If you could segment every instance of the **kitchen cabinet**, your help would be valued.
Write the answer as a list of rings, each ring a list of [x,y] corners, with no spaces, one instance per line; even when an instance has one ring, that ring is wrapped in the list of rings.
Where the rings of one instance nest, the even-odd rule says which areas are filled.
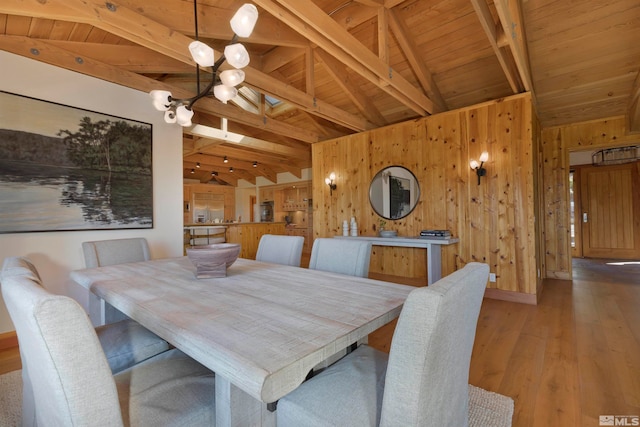
[[[293,183],[281,184],[259,188],[259,192],[261,199],[261,203],[266,201],[270,202],[273,201],[273,217],[276,222],[283,221],[288,224],[283,234],[294,235],[299,235],[305,238],[305,243],[303,248],[303,252],[310,252],[312,244],[312,230],[313,220],[311,208],[311,181],[301,181]]]
[[[274,200],[274,195],[275,191],[274,188],[270,187],[264,187],[260,189],[260,198],[261,202],[273,202]]]

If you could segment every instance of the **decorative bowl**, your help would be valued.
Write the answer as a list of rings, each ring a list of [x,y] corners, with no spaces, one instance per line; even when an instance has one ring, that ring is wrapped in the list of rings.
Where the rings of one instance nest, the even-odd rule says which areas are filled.
[[[379,233],[380,237],[386,238],[390,238],[397,237],[397,231],[389,230],[381,230]]]
[[[196,266],[196,275],[197,279],[224,277],[226,276],[226,269],[235,262],[239,255],[241,247],[240,244],[230,243],[215,244],[194,246],[186,249],[188,259]]]

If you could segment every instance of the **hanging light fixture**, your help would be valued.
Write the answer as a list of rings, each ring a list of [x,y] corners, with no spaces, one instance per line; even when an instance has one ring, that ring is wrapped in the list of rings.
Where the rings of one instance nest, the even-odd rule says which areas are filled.
[[[220,58],[214,61],[214,49],[198,40],[197,1],[194,0],[195,32],[196,40],[191,43],[188,48],[196,64],[198,94],[190,98],[180,99],[173,98],[171,92],[164,90],[150,90],[153,106],[160,111],[164,111],[164,118],[166,123],[176,123],[184,127],[192,126],[193,106],[200,98],[213,94],[216,98],[225,104],[237,95],[236,86],[244,81],[245,73],[240,69],[246,67],[250,60],[248,52],[242,44],[237,42],[239,37],[248,38],[253,30],[258,18],[258,9],[252,4],[247,3],[240,7],[230,21],[230,25],[234,33],[233,38],[225,48],[224,53]],[[200,92],[200,81],[199,77],[200,67],[211,67],[212,76],[210,81],[204,89]],[[218,69],[226,61],[236,69],[222,71],[218,76]]]

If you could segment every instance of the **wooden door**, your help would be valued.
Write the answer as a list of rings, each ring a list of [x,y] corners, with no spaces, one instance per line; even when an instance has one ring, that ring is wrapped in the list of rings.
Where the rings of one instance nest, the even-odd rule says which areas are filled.
[[[609,166],[590,166],[581,168],[581,199],[582,209],[581,213],[583,252],[583,257],[601,258],[640,259],[640,185],[639,172],[640,162]]]

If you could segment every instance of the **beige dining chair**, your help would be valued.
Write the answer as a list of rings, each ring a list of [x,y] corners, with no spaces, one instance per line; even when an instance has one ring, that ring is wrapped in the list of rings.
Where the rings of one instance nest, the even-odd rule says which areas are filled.
[[[256,255],[256,260],[259,261],[299,267],[301,263],[301,259],[304,242],[304,237],[300,236],[277,235],[265,234],[260,239]]]
[[[215,381],[213,373],[177,349],[164,352],[114,375],[111,370],[97,335],[83,308],[74,300],[65,296],[51,294],[42,287],[39,279],[27,270],[8,272],[4,269],[0,277],[2,294],[18,336],[23,367],[27,370],[34,411],[32,417],[25,420],[24,425],[54,426],[109,426],[176,425],[203,426],[215,425]]]
[[[145,261],[150,260],[150,252],[148,243],[145,238],[125,238],[123,239],[115,239],[83,242],[82,247],[84,258],[86,268],[92,268],[118,264]],[[95,324],[105,324],[112,323],[128,318],[124,314],[91,293],[89,297],[90,313],[100,313],[100,318],[91,318]]]
[[[429,286],[413,290],[406,299],[393,336],[389,356],[366,345],[360,347],[306,382],[280,400],[277,406],[277,427],[334,425],[355,426],[422,426],[468,426],[469,387],[468,382],[470,361],[479,313],[490,270],[487,264],[469,263],[463,268]]]
[[[165,351],[170,350],[167,342],[132,320],[127,319],[112,324],[100,326],[95,329],[99,341],[111,370],[115,374]],[[9,257],[4,260],[0,277],[0,281],[16,276],[25,278],[43,287],[41,276],[31,261],[23,257]],[[33,420],[35,413],[31,383],[27,367],[23,366],[22,370],[23,386],[23,420]],[[36,425],[25,421],[23,425]],[[22,356],[23,347],[19,347]]]
[[[317,238],[314,242],[311,253],[309,265],[309,269],[319,270],[355,276],[364,277],[368,276],[371,252],[371,242],[362,240],[336,239],[332,238]]]

